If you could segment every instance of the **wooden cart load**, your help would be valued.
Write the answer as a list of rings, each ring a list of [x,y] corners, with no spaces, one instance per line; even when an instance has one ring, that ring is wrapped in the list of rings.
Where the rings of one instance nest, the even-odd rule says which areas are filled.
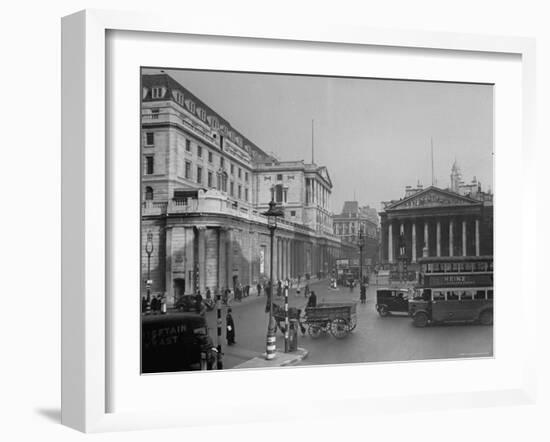
[[[305,322],[308,327],[308,333],[313,338],[317,338],[323,333],[330,332],[334,337],[339,339],[345,337],[355,329],[357,322],[356,307],[356,303],[352,302],[350,303],[321,303],[314,307],[307,307],[305,310]]]

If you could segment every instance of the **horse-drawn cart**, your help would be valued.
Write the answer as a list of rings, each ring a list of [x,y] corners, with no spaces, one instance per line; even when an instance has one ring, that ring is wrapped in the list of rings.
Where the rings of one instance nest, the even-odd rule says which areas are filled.
[[[345,337],[355,329],[357,322],[356,307],[356,303],[321,303],[313,307],[307,307],[305,310],[305,321],[309,335],[313,338],[318,338],[321,334],[330,332],[334,337],[339,339]]]

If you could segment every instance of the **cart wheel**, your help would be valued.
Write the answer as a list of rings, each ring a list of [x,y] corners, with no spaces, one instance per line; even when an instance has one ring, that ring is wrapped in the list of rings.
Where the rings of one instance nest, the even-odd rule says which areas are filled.
[[[321,327],[315,324],[310,324],[308,327],[308,332],[310,336],[314,339],[316,339],[320,337],[322,331]]]
[[[385,317],[388,316],[389,313],[386,305],[380,305],[378,310],[379,314],[381,317]]]
[[[349,330],[350,332],[354,330],[356,327],[357,323],[356,318],[354,318],[352,317],[349,322],[349,326],[348,324]]]
[[[342,318],[337,318],[332,321],[330,329],[331,334],[336,338],[340,339],[345,337],[348,333],[348,324],[346,320]]]

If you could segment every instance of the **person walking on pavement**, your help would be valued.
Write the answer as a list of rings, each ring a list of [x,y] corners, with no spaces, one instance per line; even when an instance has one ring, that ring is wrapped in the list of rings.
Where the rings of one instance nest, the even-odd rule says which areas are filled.
[[[365,284],[361,284],[360,293],[360,301],[362,304],[366,304],[366,286]]]
[[[317,300],[316,295],[314,291],[311,291],[311,294],[308,299],[306,307],[316,307],[317,304]]]
[[[226,316],[226,333],[227,345],[231,345],[235,344],[235,327],[233,318],[231,312],[232,314],[232,309],[228,308]]]
[[[257,286],[257,296],[260,296],[261,295],[261,291],[262,287],[260,283],[258,281]]]
[[[310,290],[309,285],[307,282],[304,289],[304,294],[305,298],[308,298],[309,294],[310,294]]]

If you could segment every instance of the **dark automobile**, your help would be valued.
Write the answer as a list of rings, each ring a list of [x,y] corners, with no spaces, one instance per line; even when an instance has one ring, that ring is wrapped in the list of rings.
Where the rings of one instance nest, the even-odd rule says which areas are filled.
[[[180,296],[175,303],[175,307],[178,311],[183,312],[197,312],[197,313],[202,311],[204,307],[201,300],[200,307],[196,304],[198,304],[197,296],[193,294],[186,294]]]
[[[399,312],[408,313],[408,306],[409,290],[401,288],[382,288],[377,290],[376,294],[377,298],[376,308],[380,316],[384,317],[393,312]]]
[[[209,335],[206,321],[203,315],[195,313],[176,313],[160,316],[142,316],[142,346],[141,361],[142,373],[148,373],[171,372],[189,370],[197,370],[201,368],[201,354],[203,354],[205,364],[207,369],[212,369],[216,359],[216,351]]]

